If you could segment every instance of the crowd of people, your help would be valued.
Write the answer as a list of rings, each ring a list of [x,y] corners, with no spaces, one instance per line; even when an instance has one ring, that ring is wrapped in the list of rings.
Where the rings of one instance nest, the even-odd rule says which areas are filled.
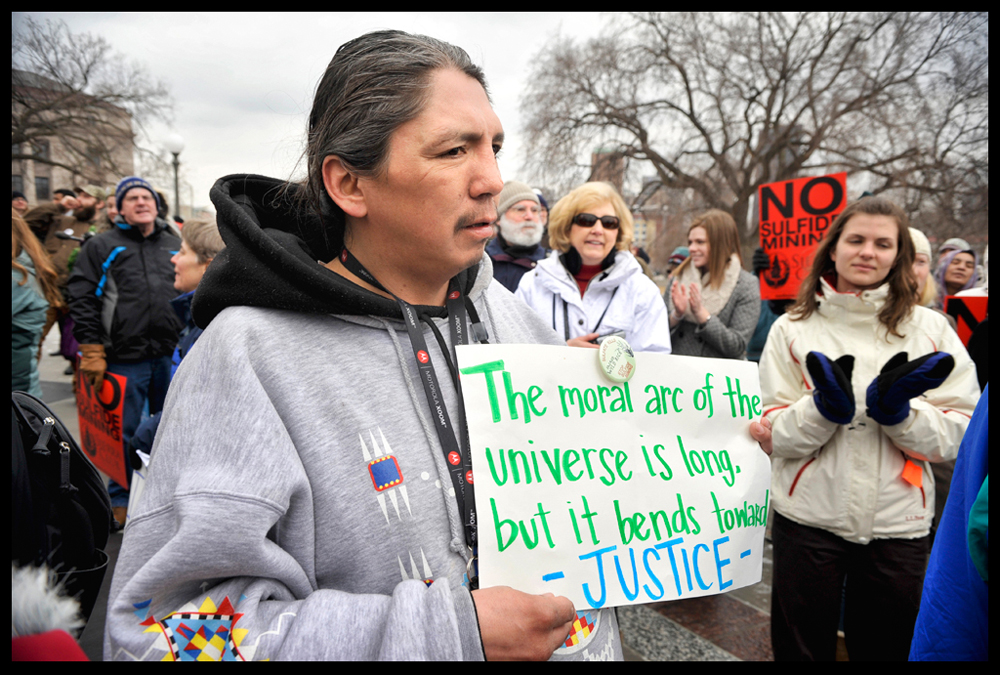
[[[609,336],[621,336],[638,352],[759,361],[763,415],[749,430],[772,460],[773,545],[772,643],[776,660],[833,660],[841,625],[852,661],[908,658],[936,521],[943,509],[952,467],[986,382],[942,307],[947,296],[988,292],[983,258],[964,240],[949,240],[936,252],[898,206],[878,195],[851,202],[829,228],[794,302],[762,302],[756,273],[770,265],[760,250],[747,271],[736,223],[724,210],[710,210],[693,218],[661,292],[634,241],[634,219],[623,197],[608,182],[584,182],[550,207],[543,193],[518,180],[501,181],[496,159],[505,132],[492,107],[484,74],[461,48],[427,37],[380,30],[340,46],[317,87],[308,129],[308,177],[303,185],[251,175],[226,176],[212,188],[216,221],[171,222],[157,189],[141,177],[126,177],[111,190],[87,185],[32,209],[19,192],[12,199],[12,387],[41,395],[36,368],[45,331],[58,323],[62,354],[97,391],[108,372],[127,377],[122,433],[126,467],[148,467],[141,500],[113,481],[109,488],[117,522],[128,527],[110,589],[104,658],[185,658],[210,652],[219,659],[622,659],[621,641],[614,610],[596,610],[577,650],[564,648],[582,617],[566,598],[477,586],[477,522],[454,347],[464,343],[532,343],[595,349]],[[213,646],[191,647],[194,631],[208,627]],[[390,451],[405,454],[405,466],[380,461]],[[963,498],[978,487],[963,477]]]

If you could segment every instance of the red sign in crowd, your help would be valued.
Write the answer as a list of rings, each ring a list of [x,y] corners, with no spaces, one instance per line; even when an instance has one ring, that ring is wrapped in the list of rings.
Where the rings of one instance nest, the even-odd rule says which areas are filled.
[[[95,393],[88,380],[78,368],[77,377],[78,391],[77,402],[81,447],[96,467],[110,477],[121,486],[128,487],[128,482],[122,436],[122,418],[127,378],[111,373],[105,373],[100,393]]]
[[[988,296],[946,296],[945,301],[945,312],[954,317],[956,321],[958,334],[964,345],[969,346],[969,341],[979,324],[988,317]]]
[[[770,268],[761,273],[761,296],[763,300],[794,299],[803,280],[808,275],[813,253],[829,227],[847,204],[846,172],[830,175],[800,178],[763,185],[759,188],[758,197],[760,245],[767,254],[770,262]]]

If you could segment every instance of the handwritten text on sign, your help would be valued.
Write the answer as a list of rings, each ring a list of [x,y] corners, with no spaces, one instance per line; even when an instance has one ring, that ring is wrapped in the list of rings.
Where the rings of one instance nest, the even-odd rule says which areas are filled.
[[[770,462],[748,434],[750,421],[761,417],[761,405],[756,363],[639,353],[634,378],[623,384],[612,383],[600,373],[596,350],[534,345],[476,345],[457,348],[471,446],[479,526],[480,582],[483,587],[507,585],[529,593],[553,593],[570,598],[578,608],[616,606],[715,594],[760,581],[770,481]]]

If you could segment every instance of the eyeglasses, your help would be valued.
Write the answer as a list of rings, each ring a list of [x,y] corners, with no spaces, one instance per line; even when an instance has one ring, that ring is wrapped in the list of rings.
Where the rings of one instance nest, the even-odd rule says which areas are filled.
[[[616,216],[604,216],[599,218],[593,214],[585,213],[579,213],[573,219],[572,223],[582,227],[589,228],[594,226],[599,219],[604,229],[615,230],[619,228],[619,218]]]
[[[530,212],[534,216],[540,216],[540,207],[536,206],[515,206],[508,209],[517,216],[523,218]]]

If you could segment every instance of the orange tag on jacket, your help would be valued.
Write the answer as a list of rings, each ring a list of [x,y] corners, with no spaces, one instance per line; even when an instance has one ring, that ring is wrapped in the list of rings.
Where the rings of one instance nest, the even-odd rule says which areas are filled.
[[[916,487],[922,487],[922,469],[910,459],[907,460],[902,473],[903,479]]]

